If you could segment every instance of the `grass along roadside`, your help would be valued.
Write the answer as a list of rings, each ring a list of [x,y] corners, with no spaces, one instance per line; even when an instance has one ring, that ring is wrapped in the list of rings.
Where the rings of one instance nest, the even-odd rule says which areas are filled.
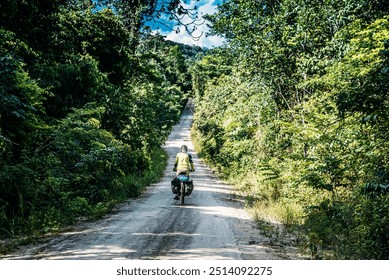
[[[300,227],[303,222],[304,215],[302,206],[295,201],[291,200],[287,201],[273,199],[276,187],[271,187],[261,184],[261,178],[256,174],[246,174],[237,178],[229,174],[219,172],[219,168],[210,161],[202,150],[200,136],[198,132],[192,128],[191,135],[193,145],[199,157],[212,169],[217,173],[220,178],[233,186],[233,195],[240,197],[244,200],[247,212],[252,216],[262,234],[272,239],[272,243],[291,245],[295,246],[299,245],[302,251],[306,251],[306,247],[303,240],[304,240]]]

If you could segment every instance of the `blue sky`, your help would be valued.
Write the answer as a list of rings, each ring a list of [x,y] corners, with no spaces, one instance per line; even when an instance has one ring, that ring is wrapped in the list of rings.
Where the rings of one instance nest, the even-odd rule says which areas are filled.
[[[189,45],[195,45],[210,48],[219,46],[223,44],[223,39],[219,37],[215,36],[206,36],[208,29],[206,22],[199,26],[198,25],[196,32],[192,35],[197,36],[202,35],[198,40],[194,40],[185,30],[183,26],[177,28],[181,29],[179,33],[176,32],[177,27],[178,26],[174,27],[174,23],[168,20],[166,15],[159,20],[166,24],[158,24],[154,22],[149,22],[146,24],[150,26],[154,33],[158,33],[162,35],[166,36],[166,39],[177,42]],[[196,5],[198,11],[198,15],[200,18],[204,15],[209,14],[213,14],[216,10],[218,5],[222,4],[224,0],[181,0],[185,5],[186,8],[192,8]],[[169,29],[166,25],[170,25]],[[97,0],[92,1],[97,2]]]
[[[181,43],[191,45],[195,45],[210,48],[219,46],[223,44],[223,39],[219,37],[213,36],[207,36],[205,35],[208,30],[206,23],[203,24],[197,27],[198,28],[193,35],[197,36],[203,33],[199,40],[195,40],[188,35],[183,26],[179,27],[180,31],[179,33],[176,33],[175,29],[170,29],[163,25],[153,23],[149,23],[150,27],[152,28],[153,32],[157,32],[167,37],[166,39]],[[198,10],[198,14],[200,17],[206,14],[213,14],[216,10],[217,6],[223,2],[223,0],[202,0],[198,1],[194,0],[189,0],[185,1],[182,1],[186,3],[186,7],[192,8],[196,5]],[[161,18],[161,21],[167,21],[167,19]],[[189,20],[185,21],[188,22]]]

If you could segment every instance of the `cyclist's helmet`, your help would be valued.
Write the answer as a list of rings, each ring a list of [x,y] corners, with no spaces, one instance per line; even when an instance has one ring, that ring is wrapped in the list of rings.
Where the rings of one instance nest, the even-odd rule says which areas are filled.
[[[182,145],[181,148],[181,152],[187,152],[188,151],[188,147],[186,145]]]

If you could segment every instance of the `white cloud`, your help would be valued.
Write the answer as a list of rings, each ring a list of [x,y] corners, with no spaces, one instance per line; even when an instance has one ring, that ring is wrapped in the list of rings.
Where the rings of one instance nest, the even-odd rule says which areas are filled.
[[[177,42],[189,45],[195,45],[209,48],[221,46],[224,42],[225,41],[221,38],[216,36],[206,36],[205,34],[208,28],[204,28],[200,27],[196,32],[196,34],[201,34],[201,30],[203,32],[202,36],[198,39],[195,39],[190,36],[187,32],[183,26],[179,27],[180,32],[178,34],[176,31],[168,32],[170,33],[159,31],[159,33],[167,37],[166,38],[166,39]]]
[[[178,27],[180,31],[178,34],[175,30],[169,32],[157,30],[160,34],[164,35],[169,40],[181,43],[191,45],[195,45],[210,48],[220,46],[225,42],[221,37],[215,36],[207,36],[205,35],[209,30],[205,22],[202,25],[198,26],[196,31],[193,34],[194,37],[198,37],[201,33],[202,35],[198,40],[194,40],[187,32],[183,26]],[[198,4],[198,15],[201,17],[207,14],[213,14],[216,10],[217,5],[216,4],[217,0],[211,0],[204,4],[201,3],[205,1],[203,1]],[[194,4],[192,3],[190,4],[186,4],[186,8],[192,8]]]

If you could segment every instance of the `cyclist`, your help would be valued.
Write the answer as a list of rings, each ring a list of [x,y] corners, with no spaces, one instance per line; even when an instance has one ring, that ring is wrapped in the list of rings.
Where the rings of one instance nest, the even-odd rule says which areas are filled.
[[[188,148],[186,145],[182,145],[180,149],[180,152],[176,154],[175,162],[173,170],[177,172],[176,175],[182,174],[186,174],[184,175],[189,176],[189,173],[195,171],[195,168],[193,162],[192,157],[188,152]],[[173,199],[178,199],[178,195]]]
[[[194,172],[195,170],[193,162],[192,157],[188,152],[188,148],[186,145],[182,145],[179,153],[177,153],[175,160],[174,168],[173,171],[177,171],[177,175],[181,173],[184,173],[188,177],[190,172]]]

